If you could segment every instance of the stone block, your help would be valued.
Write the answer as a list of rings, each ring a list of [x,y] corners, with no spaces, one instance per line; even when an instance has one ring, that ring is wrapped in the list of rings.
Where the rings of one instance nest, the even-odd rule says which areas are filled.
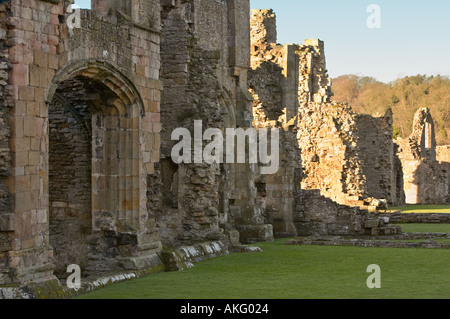
[[[34,101],[34,87],[25,86],[21,86],[18,90],[18,96],[19,100],[26,101]]]
[[[31,146],[30,139],[29,137],[22,137],[20,138],[12,138],[10,141],[10,150],[13,152],[23,151],[27,151],[31,150]]]
[[[34,166],[38,166],[40,162],[40,152],[38,151],[30,151],[29,154],[29,165]]]
[[[11,213],[0,213],[0,231],[10,232],[15,230],[15,215]]]
[[[269,223],[264,225],[245,225],[236,227],[239,232],[240,238],[241,243],[248,244],[259,242],[273,241],[273,227]]]
[[[29,84],[28,66],[27,65],[19,64],[13,64],[12,70],[9,79],[9,81],[12,85],[25,86]]]
[[[28,165],[28,157],[29,159],[28,153],[30,152],[26,151],[19,151],[15,153],[14,161],[14,165],[17,167],[23,167],[27,165]]]
[[[43,68],[47,68],[48,66],[48,56],[49,56],[46,52],[38,51],[36,51],[38,50],[34,51],[34,64],[38,66]]]
[[[24,133],[23,133],[25,137],[34,137],[36,134],[36,118],[34,117],[27,117],[25,118],[24,119]]]

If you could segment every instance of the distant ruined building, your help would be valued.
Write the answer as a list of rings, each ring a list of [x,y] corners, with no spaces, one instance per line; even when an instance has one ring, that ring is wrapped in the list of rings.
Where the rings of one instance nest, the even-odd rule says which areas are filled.
[[[252,71],[250,72],[249,85],[255,96],[254,109],[261,109],[289,119],[293,117],[297,132],[298,144],[301,151],[304,174],[301,185],[304,190],[320,190],[321,194],[343,205],[358,206],[374,210],[381,205],[380,199],[391,205],[401,205],[404,201],[401,164],[395,155],[394,145],[392,141],[392,111],[390,110],[383,116],[374,117],[366,114],[356,114],[350,107],[332,102],[331,82],[327,73],[323,42],[319,40],[306,40],[304,45],[276,45],[276,17],[272,10],[252,10],[251,18],[252,28]],[[258,110],[255,119],[261,117]]]
[[[404,167],[410,161],[419,161],[427,172],[420,179],[423,189],[430,183],[426,176],[436,176],[437,187],[448,200],[448,147],[433,153],[434,144],[425,138],[425,152],[412,159],[405,154],[417,151],[415,136],[406,145],[392,142],[392,113],[377,117],[355,113],[348,107],[331,102],[331,84],[327,75],[323,42],[309,39],[302,45],[276,45],[276,20],[272,10],[250,10],[249,0],[92,0],[92,10],[80,10],[80,24],[69,28],[68,20],[74,17],[66,10],[71,1],[51,0],[12,0],[0,3],[0,298],[64,297],[73,293],[64,286],[68,265],[80,266],[84,281],[112,274],[121,274],[118,280],[154,272],[182,269],[189,263],[243,249],[242,244],[270,241],[277,237],[320,235],[386,235],[401,232],[399,227],[386,225],[385,220],[368,215],[368,210],[404,202],[403,184],[413,183]],[[173,148],[172,132],[178,128],[185,128],[195,137],[194,121],[201,121],[203,132],[209,128],[223,132],[227,129],[280,129],[279,170],[274,174],[263,174],[264,163],[175,163],[170,155]]]
[[[412,134],[408,138],[395,140],[395,144],[398,145],[398,156],[402,163],[404,178],[404,187],[406,198],[406,203],[411,204],[450,204],[450,146],[436,146],[434,123],[429,108],[421,108],[417,112],[414,118]]]

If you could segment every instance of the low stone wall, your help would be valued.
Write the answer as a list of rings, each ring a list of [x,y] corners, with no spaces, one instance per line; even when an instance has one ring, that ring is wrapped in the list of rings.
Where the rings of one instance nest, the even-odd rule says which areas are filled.
[[[434,213],[415,213],[407,214],[400,212],[395,212],[393,213],[373,213],[372,216],[375,217],[384,217],[389,219],[389,224],[405,224],[412,223],[433,224],[446,223],[450,223],[450,214]]]
[[[203,243],[191,246],[185,246],[178,248],[174,250],[167,250],[161,253],[162,258],[166,266],[166,270],[171,271],[178,271],[191,268],[195,265],[192,264],[198,262],[208,259],[218,257],[229,254],[230,252],[227,246],[221,242],[210,242],[208,243]]]
[[[436,241],[436,239],[446,239],[450,238],[450,234],[416,234],[404,234],[404,236],[388,237],[389,238],[375,237],[370,239],[354,238],[346,238],[338,236],[321,236],[301,237],[289,240],[286,244],[291,245],[305,245],[328,246],[345,246],[368,247],[391,248],[416,248],[439,249],[450,249],[450,243],[444,243]],[[430,239],[425,241],[415,242],[410,242],[406,240],[414,240],[417,239]]]

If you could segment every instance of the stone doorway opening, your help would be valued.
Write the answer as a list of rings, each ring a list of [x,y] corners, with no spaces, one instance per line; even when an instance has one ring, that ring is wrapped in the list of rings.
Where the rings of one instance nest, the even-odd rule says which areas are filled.
[[[138,247],[143,211],[146,206],[145,198],[146,191],[142,167],[140,134],[141,118],[141,109],[126,85],[103,70],[96,68],[89,68],[73,73],[56,84],[48,104],[48,187],[50,216],[49,221],[49,240],[54,253],[55,275],[62,280],[68,276],[67,267],[73,264],[80,266],[83,276],[95,275],[114,272],[126,268],[125,264],[139,253]]]
[[[88,266],[89,246],[89,237],[92,232],[92,114],[87,97],[89,81],[78,78],[63,81],[59,86],[49,107],[49,208],[50,214],[49,221],[50,243],[54,250],[55,273],[59,278],[64,277],[69,264],[78,264],[83,270]]]

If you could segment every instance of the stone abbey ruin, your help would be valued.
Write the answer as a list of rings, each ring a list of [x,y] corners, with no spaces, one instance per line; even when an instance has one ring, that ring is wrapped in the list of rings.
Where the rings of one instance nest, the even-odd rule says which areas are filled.
[[[276,20],[273,10],[250,10],[249,0],[92,0],[92,10],[81,10],[79,24],[70,24],[74,12],[67,10],[70,0],[12,0],[0,2],[0,287],[40,286],[50,296],[62,287],[68,265],[80,265],[84,279],[111,274],[149,273],[180,268],[193,261],[245,248],[243,244],[270,241],[277,237],[321,235],[391,235],[400,233],[401,229],[370,213],[387,206],[408,203],[450,203],[450,147],[436,147],[433,122],[428,109],[419,109],[414,124],[414,132],[409,138],[393,140],[391,110],[380,116],[357,114],[348,106],[334,103],[325,61],[324,44],[321,40],[306,40],[304,44],[277,44]],[[183,127],[192,131],[195,120],[202,120],[203,128],[280,129],[280,168],[276,174],[261,175],[262,165],[250,163],[175,164],[171,158],[173,129]],[[0,297],[16,296],[4,288]]]

